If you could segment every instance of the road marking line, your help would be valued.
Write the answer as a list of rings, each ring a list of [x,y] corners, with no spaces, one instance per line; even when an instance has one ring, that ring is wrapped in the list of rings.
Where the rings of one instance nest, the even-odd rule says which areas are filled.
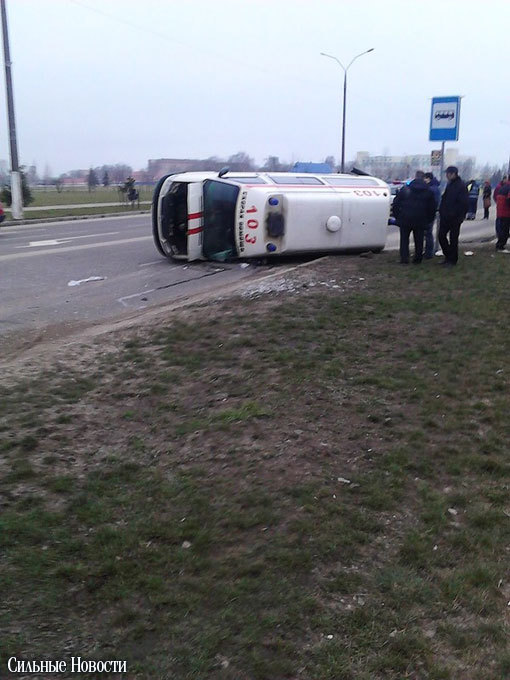
[[[154,261],[146,263],[139,264],[140,267],[148,266],[151,265],[158,264],[164,261],[161,259],[162,260]]]
[[[122,232],[117,231],[115,232],[102,232],[99,234],[92,234],[77,236],[73,236],[63,237],[59,239],[52,239],[37,241],[30,241],[28,245],[21,246],[17,246],[17,248],[26,248],[42,246],[56,245],[60,245],[76,239],[91,238],[99,236],[116,235]]]
[[[156,289],[148,289],[150,290],[145,290],[141,292],[122,297],[117,299],[117,301],[121,303],[124,307],[128,306],[124,301],[135,297],[139,297],[143,295],[146,295],[150,293],[155,292]]]
[[[113,241],[107,241],[102,243],[88,244],[76,246],[69,246],[56,249],[55,248],[49,249],[36,250],[27,252],[4,255],[0,255],[0,261],[5,261],[50,254],[56,254],[88,249],[104,247],[108,247],[125,244],[150,240],[153,240],[152,236],[146,236],[142,237],[138,237]]]
[[[21,233],[30,229],[36,229],[60,226],[79,225],[83,225],[84,223],[95,224],[100,221],[121,220],[132,219],[139,217],[144,217],[144,215],[123,215],[121,216],[103,217],[79,219],[61,220],[53,222],[37,222],[36,220],[28,224],[7,226],[1,227],[1,233]],[[143,226],[147,223],[135,225],[138,226]],[[151,214],[146,214],[149,219]]]

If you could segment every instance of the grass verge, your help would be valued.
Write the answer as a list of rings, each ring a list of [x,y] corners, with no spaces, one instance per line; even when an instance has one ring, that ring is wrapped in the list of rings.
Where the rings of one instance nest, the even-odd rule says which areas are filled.
[[[49,210],[44,209],[24,212],[23,217],[23,221],[34,221],[49,218],[61,218],[87,216],[91,215],[104,216],[111,214],[124,214],[126,215],[135,214],[141,210],[148,212],[150,211],[150,206],[141,204],[140,208],[132,209],[119,204],[117,205],[98,207],[87,207],[85,204],[83,208],[76,208]]]
[[[405,268],[394,265],[389,254],[374,259],[330,258],[297,275],[291,292],[239,297],[183,312],[158,327],[120,335],[116,352],[90,348],[83,364],[70,355],[28,377],[21,372],[5,381],[0,404],[1,469],[0,564],[1,669],[7,657],[126,659],[132,677],[331,680],[505,678],[510,672],[508,547],[510,543],[508,380],[508,311],[506,291],[510,260],[486,249],[448,272],[432,263]]]
[[[117,202],[119,199],[119,194],[116,187],[98,187],[93,191],[89,192],[86,188],[80,190],[74,189],[65,189],[60,192],[50,189],[46,190],[36,189],[32,189],[33,201],[30,206],[37,207],[42,207],[52,205],[64,205],[111,202]],[[152,195],[153,187],[143,186],[138,186],[140,200],[152,200]]]

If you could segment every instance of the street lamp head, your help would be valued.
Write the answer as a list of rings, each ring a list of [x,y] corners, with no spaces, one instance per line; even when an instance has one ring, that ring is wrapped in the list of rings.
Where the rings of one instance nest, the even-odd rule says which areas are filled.
[[[373,51],[374,51],[375,48],[371,48],[365,53],[369,53]]]

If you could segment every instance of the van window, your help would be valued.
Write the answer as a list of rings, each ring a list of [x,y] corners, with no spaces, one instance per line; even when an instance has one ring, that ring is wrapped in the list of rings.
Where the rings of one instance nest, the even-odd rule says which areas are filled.
[[[237,198],[240,190],[238,186],[211,180],[206,180],[203,187],[204,206],[203,255],[209,259],[223,261],[229,258],[238,256],[235,241],[235,214]]]
[[[251,184],[268,184],[262,177],[256,176],[243,176],[245,177],[237,176],[229,176],[224,177],[226,179],[242,183]]]
[[[336,186],[354,186],[359,187],[368,186],[379,186],[379,183],[375,180],[371,178],[353,177],[339,177],[330,176],[323,178],[326,183]]]
[[[281,184],[312,185],[320,185],[324,183],[319,179],[313,176],[273,176],[269,175],[270,179],[277,184]]]

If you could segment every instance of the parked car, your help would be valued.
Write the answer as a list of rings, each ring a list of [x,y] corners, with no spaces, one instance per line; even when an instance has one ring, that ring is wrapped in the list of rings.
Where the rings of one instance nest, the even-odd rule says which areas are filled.
[[[390,205],[390,218],[394,217],[393,216],[393,202],[395,197],[402,187],[407,183],[398,181],[396,182],[389,182],[388,185],[390,189],[391,198]]]

